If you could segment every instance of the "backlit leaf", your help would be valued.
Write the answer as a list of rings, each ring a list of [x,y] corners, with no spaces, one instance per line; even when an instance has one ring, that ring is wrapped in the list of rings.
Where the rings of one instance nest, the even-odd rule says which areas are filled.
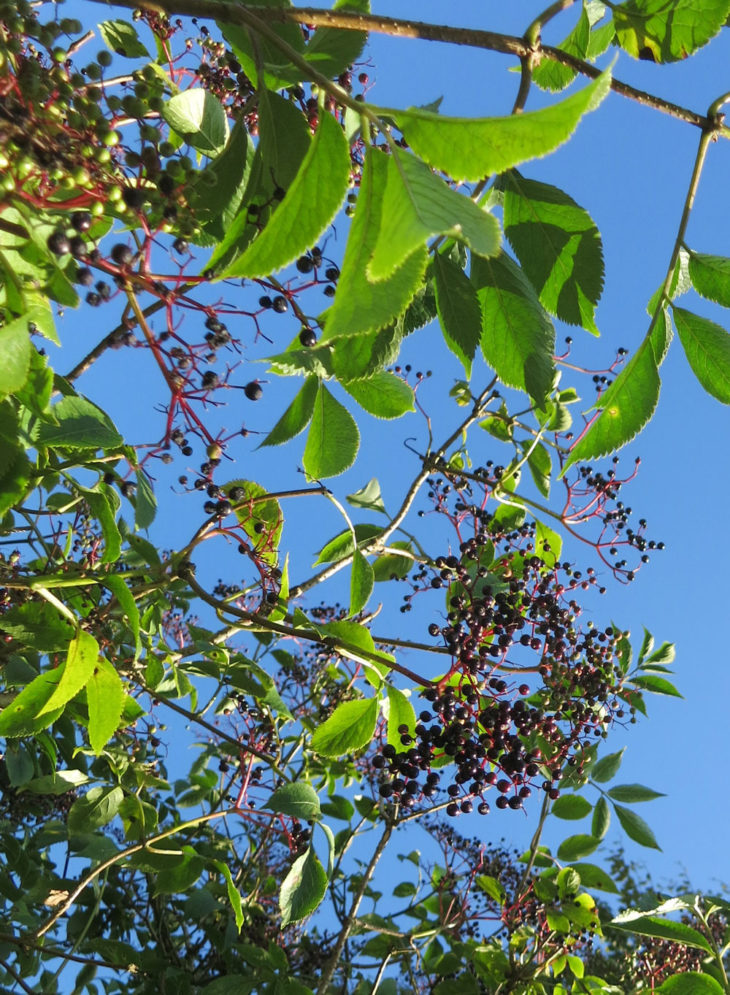
[[[730,404],[730,334],[722,327],[707,319],[675,306],[673,310],[674,322],[687,359],[698,380],[707,392],[723,403]]]
[[[279,445],[284,443],[295,437],[303,431],[311,419],[318,388],[318,379],[314,376],[310,376],[305,379],[304,384],[278,422],[260,445],[260,447]]]
[[[470,379],[472,362],[481,337],[481,309],[474,285],[461,268],[445,254],[437,252],[433,258],[433,268],[436,304],[440,323],[446,344],[464,365],[466,378]]]
[[[321,902],[326,892],[328,881],[326,873],[313,849],[309,847],[306,852],[295,860],[281,887],[279,902],[283,927],[300,920],[311,914]]]
[[[611,928],[619,929],[636,934],[652,936],[710,952],[711,948],[705,937],[697,930],[684,923],[678,922],[659,916],[645,915],[635,910],[627,910],[613,919],[610,924]]]
[[[359,431],[354,420],[347,410],[335,399],[324,384],[320,384],[314,407],[313,417],[310,425],[302,460],[305,471],[310,479],[320,479],[339,475],[351,466],[355,459],[359,445]]]
[[[66,396],[52,407],[51,412],[56,423],[47,422],[40,426],[36,439],[41,445],[78,449],[112,449],[121,445],[123,440],[108,415],[86,398],[78,396]]]
[[[22,388],[28,376],[30,364],[32,347],[28,327],[28,317],[24,315],[19,318],[9,321],[0,328],[0,354],[2,358],[0,365],[0,399]]]
[[[415,410],[413,389],[400,377],[389,371],[379,371],[366,378],[345,382],[341,385],[357,402],[369,414],[382,419],[393,419],[398,418],[411,411]]]
[[[591,827],[591,834],[598,839],[603,839],[607,834],[610,823],[610,809],[604,797],[600,797],[597,802],[594,810]]]
[[[563,794],[555,800],[551,808],[551,813],[560,819],[575,820],[582,819],[591,812],[592,807],[589,801],[581,795],[569,794]]]
[[[129,58],[149,58],[149,52],[139,38],[133,25],[123,20],[107,20],[98,25],[101,37],[110,50],[121,56]]]
[[[119,726],[124,704],[125,694],[122,682],[115,668],[109,661],[102,657],[98,661],[93,673],[86,686],[86,693],[89,716],[89,740],[92,748],[97,756],[101,753]]]
[[[324,26],[316,28],[304,51],[304,57],[318,72],[330,78],[337,77],[359,58],[367,40],[367,33]],[[351,11],[366,14],[370,11],[369,0],[337,0],[333,7],[333,11]]]
[[[688,268],[692,286],[701,296],[720,304],[724,307],[730,307],[730,258],[691,252],[688,259]]]
[[[704,0],[701,4],[693,0],[629,0],[613,9],[617,41],[622,48],[635,58],[643,58],[662,63],[682,60],[703,46],[720,31],[730,12],[729,0]]]
[[[365,606],[371,595],[374,583],[374,577],[373,568],[366,558],[359,549],[354,549],[351,571],[350,593],[349,616],[357,615]]]
[[[227,116],[221,103],[208,89],[192,87],[172,97],[164,104],[161,113],[168,125],[197,150],[207,154],[217,153],[225,146],[228,135],[228,127]]]
[[[263,807],[304,821],[320,819],[320,802],[317,793],[309,783],[303,782],[294,782],[283,785],[275,790]]]
[[[627,784],[625,785],[618,785],[608,790],[608,795],[615,801],[631,803],[650,801],[660,797],[665,797],[665,795],[640,784]]]
[[[324,756],[339,757],[360,749],[369,744],[373,737],[377,720],[379,705],[377,698],[342,702],[324,723],[315,730],[310,745],[313,751]]]
[[[79,630],[69,645],[65,662],[62,666],[61,675],[56,690],[44,705],[39,714],[43,714],[63,706],[74,697],[88,683],[99,661],[99,646],[95,638],[89,633],[84,630]]]
[[[619,770],[625,749],[609,754],[608,754],[597,761],[590,770],[590,778],[599,783],[604,783],[611,780]]]
[[[614,803],[614,810],[623,829],[630,838],[644,847],[661,850],[651,829],[645,821],[633,811],[620,805]]]
[[[562,842],[558,848],[557,853],[558,858],[563,861],[573,862],[594,852],[599,846],[601,841],[590,835],[580,834],[569,837]]]
[[[386,689],[387,693],[386,713],[387,719],[387,742],[393,746],[400,753],[410,748],[402,743],[400,727],[407,727],[406,731],[411,737],[415,736],[416,715],[409,698],[398,689],[388,685]]]

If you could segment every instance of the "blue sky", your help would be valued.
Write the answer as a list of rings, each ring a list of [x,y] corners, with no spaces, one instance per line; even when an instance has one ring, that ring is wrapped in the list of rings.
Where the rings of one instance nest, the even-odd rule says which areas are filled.
[[[664,852],[642,851],[612,827],[605,846],[621,841],[661,879],[684,869],[699,888],[730,879],[724,858],[730,801],[723,789],[726,713],[730,684],[722,628],[726,615],[723,565],[728,533],[724,509],[730,481],[727,456],[728,412],[699,389],[676,340],[661,370],[663,385],[659,408],[650,426],[621,456],[626,467],[640,454],[642,471],[624,498],[668,546],[629,588],[609,582],[607,595],[595,604],[596,620],[628,627],[639,642],[642,626],[677,645],[677,684],[685,699],[649,698],[650,719],[626,730],[615,727],[605,747],[611,751],[628,746],[618,782],[642,782],[668,796],[638,809],[654,829]],[[577,355],[595,368],[609,363],[619,345],[634,350],[647,330],[646,302],[664,278],[699,138],[698,130],[611,93],[599,110],[585,118],[572,142],[547,159],[524,165],[524,175],[560,186],[592,214],[602,234],[606,266],[605,290],[596,316],[602,339],[558,325],[558,339],[572,333]],[[428,102],[443,95],[443,113],[470,115],[509,113],[518,82],[506,55],[373,35],[367,54],[373,64],[371,100],[394,107]],[[701,112],[729,85],[730,33],[726,32],[688,62],[664,67],[635,62],[621,52],[613,70],[617,77]],[[148,435],[156,376],[127,352],[108,353],[79,387],[107,408],[130,439]],[[331,484],[340,498],[378,475],[387,507],[394,508],[406,477],[418,468],[405,460],[404,438],[424,431],[414,415],[405,422],[382,423],[363,417],[363,447],[354,468]],[[729,256],[730,203],[726,192],[730,150],[722,140],[711,148],[688,234],[688,245],[700,251]],[[445,428],[454,424],[459,409],[440,400],[462,371],[454,358],[446,355],[436,328],[407,339],[400,361],[439,371],[421,395]],[[289,541],[303,571],[320,544],[343,527],[334,512],[299,501],[287,507]],[[458,22],[519,35],[543,4],[489,2],[458,4]],[[301,439],[281,450],[254,454],[250,443],[244,473],[271,488],[302,485],[295,471],[301,458]],[[201,519],[198,499],[171,500],[163,476],[157,489],[162,508],[153,533],[160,546],[179,545]],[[228,422],[243,418],[251,429],[267,432],[295,391],[291,383],[268,386],[260,406],[249,405],[237,392],[224,416]],[[61,329],[70,359],[58,362],[63,371],[97,339],[100,320],[113,312],[69,313]],[[526,843],[533,825],[519,813],[498,813],[470,829]],[[456,8],[435,2],[390,2],[387,14],[439,22]],[[414,611],[405,623],[396,606],[386,606],[375,628],[379,633],[407,628],[421,639],[431,616]],[[291,320],[272,315],[267,326],[280,351],[295,333]],[[69,2],[66,12],[79,12],[86,22],[117,15],[100,5]],[[557,44],[577,19],[577,8],[558,17],[544,37]],[[545,839],[553,844],[573,832],[587,831],[581,824],[553,821]],[[722,323],[722,311],[689,294],[681,304]],[[234,566],[230,560],[201,565],[215,577]],[[532,91],[527,110],[556,98]],[[246,350],[246,360],[268,354],[261,344]],[[478,386],[487,369],[477,362],[473,382]],[[251,376],[263,376],[264,367],[247,366]],[[487,436],[480,444],[490,458]],[[89,56],[102,44],[92,41]]]

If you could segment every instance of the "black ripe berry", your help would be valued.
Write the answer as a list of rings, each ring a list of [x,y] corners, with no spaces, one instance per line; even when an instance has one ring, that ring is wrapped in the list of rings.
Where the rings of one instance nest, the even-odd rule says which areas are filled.
[[[305,327],[299,332],[299,340],[302,346],[309,348],[314,346],[318,340],[314,331]]]
[[[134,255],[131,249],[125,243],[117,243],[112,247],[111,254],[112,260],[118,265],[128,265],[132,262]]]
[[[335,290],[334,286],[329,285],[324,288],[324,292],[325,296],[332,297],[335,295]]]
[[[93,272],[87,267],[82,267],[77,270],[76,277],[76,282],[84,286],[90,286],[93,281]]]
[[[69,242],[71,254],[77,259],[86,254],[86,244],[84,240],[80,235],[73,236]]]
[[[268,309],[272,307],[273,305],[272,299],[268,296],[263,296],[259,298],[259,305],[263,308]]]
[[[289,306],[286,298],[282,295],[277,295],[273,300],[272,305],[274,310],[279,313],[283,313],[287,311]]]
[[[122,199],[126,206],[135,209],[141,208],[144,204],[146,198],[143,190],[136,187],[124,187],[122,191]]]
[[[299,272],[303,274],[308,274],[313,270],[314,264],[310,256],[305,255],[298,258],[296,262],[296,267]]]
[[[70,242],[64,232],[60,231],[54,231],[49,237],[47,243],[48,249],[54,254],[58,256],[68,254],[71,250]]]
[[[257,381],[252,381],[245,385],[244,390],[244,394],[249,400],[256,401],[260,399],[263,393],[262,388]]]
[[[71,216],[71,225],[78,233],[83,233],[89,230],[92,224],[92,217],[89,212],[81,211],[76,211]]]
[[[177,237],[173,243],[173,248],[177,253],[182,254],[186,253],[188,250],[188,244],[187,240],[181,237]]]
[[[325,274],[326,279],[333,282],[337,280],[339,276],[339,269],[335,266],[331,266],[326,269]]]

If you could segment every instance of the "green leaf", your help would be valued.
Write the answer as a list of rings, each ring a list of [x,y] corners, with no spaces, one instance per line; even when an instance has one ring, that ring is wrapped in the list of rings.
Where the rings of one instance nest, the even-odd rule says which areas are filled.
[[[646,822],[633,811],[615,803],[612,805],[622,827],[630,839],[645,847],[661,850],[652,831]]]
[[[104,550],[100,562],[105,563],[114,563],[120,558],[122,539],[115,517],[114,509],[107,494],[100,491],[91,491],[79,487],[79,491],[83,496],[93,516],[99,522],[104,540]]]
[[[589,801],[580,795],[570,794],[562,794],[553,802],[551,813],[561,819],[574,820],[582,819],[591,812],[592,807]]]
[[[263,807],[304,821],[319,820],[321,816],[319,797],[314,789],[308,782],[291,782],[275,790]]]
[[[726,989],[712,976],[702,972],[683,972],[682,974],[674,975],[665,980],[656,991],[662,995],[722,995]]]
[[[310,376],[305,379],[304,384],[278,422],[260,445],[259,448],[270,446],[280,445],[295,437],[304,430],[312,417],[319,382],[315,376]]]
[[[154,875],[154,895],[175,894],[182,894],[191,889],[199,879],[205,868],[206,862],[199,856],[191,846],[185,844],[182,848],[182,859],[175,866],[161,869]]]
[[[76,769],[58,771],[52,774],[43,776],[35,779],[24,786],[24,790],[29,791],[34,794],[59,796],[87,784],[90,779],[88,775]]]
[[[445,254],[436,252],[433,259],[433,268],[436,304],[442,331],[447,345],[463,364],[467,380],[471,375],[471,366],[481,335],[481,310],[474,285],[465,274],[462,268],[455,263]]]
[[[633,57],[663,63],[683,60],[703,46],[721,30],[730,12],[729,0],[704,0],[700,5],[694,0],[627,0],[627,2],[612,8],[617,40],[620,46]]]
[[[581,834],[569,837],[562,842],[558,848],[557,855],[560,860],[568,862],[572,862],[577,860],[594,852],[599,846],[601,841],[589,835]]]
[[[379,707],[378,698],[342,702],[326,721],[315,730],[310,745],[313,751],[324,756],[339,757],[367,746],[372,740],[375,730]]]
[[[367,40],[367,33],[336,28],[318,27],[312,35],[304,51],[304,56],[314,69],[329,78],[335,78],[359,59]],[[337,0],[332,11],[352,11],[366,15],[370,10],[369,0]]]
[[[122,682],[113,665],[106,658],[100,657],[91,677],[86,685],[86,694],[89,716],[88,734],[91,746],[96,756],[100,755],[120,724],[125,698],[125,694]]]
[[[68,814],[68,829],[71,834],[87,833],[91,830],[107,825],[115,816],[124,797],[124,793],[121,787],[117,786],[109,787],[95,786],[74,802]]]
[[[221,28],[223,36],[230,44],[246,75],[261,94],[283,88],[299,81],[303,78],[301,70],[293,65],[281,51],[275,41],[257,33],[254,46],[248,29],[237,25],[223,24]],[[304,40],[300,26],[296,23],[286,22],[279,23],[272,21],[270,26],[283,42],[301,55],[304,51]],[[261,0],[260,6],[284,9],[291,8],[290,0]],[[259,63],[263,64],[263,81],[259,81]]]
[[[708,393],[725,404],[730,404],[730,335],[724,328],[709,320],[675,306],[673,310],[674,323],[688,361],[699,382]]]
[[[375,417],[383,419],[396,419],[415,409],[413,389],[400,377],[390,371],[379,371],[367,378],[345,382],[341,384],[363,409]]]
[[[346,496],[347,502],[353,506],[387,514],[382,498],[379,482],[376,478],[372,478],[364,487],[352,494]]]
[[[226,485],[225,490],[228,495],[234,489],[241,488],[245,495],[235,503],[235,515],[246,532],[256,553],[271,566],[277,566],[279,545],[284,522],[284,517],[279,503],[276,499],[267,497],[268,491],[256,482],[238,479]]]
[[[591,827],[591,834],[598,839],[604,839],[608,831],[610,824],[610,809],[604,797],[600,797],[597,802],[594,811]]]
[[[68,618],[60,615],[56,608],[44,600],[43,602],[27,602],[9,610],[0,619],[0,630],[22,644],[42,653],[66,651],[71,638],[76,633]]]
[[[410,748],[403,745],[399,728],[403,726],[407,726],[407,732],[410,736],[415,737],[416,715],[412,704],[407,696],[401,691],[387,684],[387,703],[384,703],[387,717],[387,742],[395,748],[398,753],[406,751]]]
[[[348,144],[341,127],[336,118],[328,113],[321,113],[319,125],[298,173],[265,228],[251,245],[222,275],[226,277],[264,277],[288,265],[314,244],[339,210],[347,190],[351,167]]]
[[[374,577],[373,568],[366,558],[359,550],[354,549],[351,572],[349,616],[357,615],[366,605],[371,595],[374,583]]]
[[[431,166],[446,173],[455,180],[475,181],[493,173],[501,173],[528,160],[544,156],[553,151],[569,139],[584,114],[598,106],[610,90],[611,74],[608,70],[579,92],[547,108],[506,117],[494,117],[479,119],[447,117],[413,107],[405,111],[387,111],[394,117],[413,151]]]
[[[302,460],[306,474],[311,479],[320,479],[339,475],[351,466],[356,457],[359,446],[359,432],[355,421],[346,409],[334,398],[326,386],[320,384],[315,402],[312,420],[309,430]]]
[[[597,761],[590,770],[590,775],[591,779],[599,783],[604,783],[610,781],[616,774],[620,768],[625,748],[612,754],[608,754]]]
[[[198,173],[192,184],[192,189],[188,197],[200,214],[211,219],[205,223],[205,231],[219,243],[225,238],[236,215],[241,206],[252,170],[255,153],[255,146],[243,123],[240,119],[234,125],[224,149],[206,168]]]
[[[385,553],[375,559],[373,565],[374,579],[376,583],[388,581],[394,578],[403,579],[415,565],[414,560],[410,557],[400,555],[396,553]],[[389,549],[401,549],[414,553],[413,545],[408,541],[397,540],[388,543]]]
[[[35,772],[35,763],[24,743],[17,745],[7,742],[4,755],[5,766],[9,783],[14,788],[22,787],[32,780]]]
[[[57,688],[38,714],[44,714],[64,706],[69,701],[88,683],[99,661],[99,646],[95,638],[89,633],[80,629],[69,645],[65,662],[63,666]]]
[[[136,492],[134,501],[135,515],[135,527],[139,529],[147,529],[155,519],[157,504],[151,479],[140,466],[136,471]]]
[[[295,861],[286,877],[282,883],[279,901],[283,927],[293,922],[299,921],[312,913],[322,901],[326,892],[328,881],[326,873],[319,860],[310,846],[307,851]]]
[[[579,873],[582,886],[588,888],[596,888],[610,893],[614,893],[618,894],[619,890],[611,879],[603,869],[595,865],[588,863],[576,863],[571,866]]]
[[[552,472],[552,460],[548,449],[540,441],[535,444],[534,440],[525,440],[520,444],[527,455],[527,464],[536,487],[545,498],[549,496]]]
[[[31,735],[53,724],[62,712],[64,706],[62,705],[49,712],[45,707],[48,701],[55,692],[61,677],[61,669],[57,669],[39,675],[28,684],[21,693],[0,711],[0,737],[14,737]]]
[[[472,257],[471,279],[476,287],[482,313],[482,329],[481,346],[485,359],[505,384],[525,391],[542,407],[554,381],[553,353],[554,349],[554,329],[543,309],[532,286],[517,265],[504,252],[492,260]]]
[[[149,52],[139,38],[133,25],[127,21],[121,20],[107,20],[98,25],[101,36],[104,42],[110,50],[121,56],[129,58],[149,58]]]
[[[403,322],[399,318],[396,323],[374,332],[363,333],[352,336],[338,336],[327,344],[333,349],[331,373],[342,383],[348,383],[352,381],[371,376],[396,360],[400,350],[400,345],[405,332]]]
[[[113,449],[122,446],[123,440],[108,415],[86,398],[72,395],[64,397],[52,407],[51,413],[56,423],[47,422],[41,425],[35,438],[36,442],[41,445],[77,449]]]
[[[562,549],[562,538],[559,533],[550,528],[538,519],[535,524],[536,525],[535,538],[535,552],[543,561],[549,567],[554,567],[561,555]]]
[[[636,686],[653,693],[679,697],[683,697],[673,684],[665,678],[655,675],[646,675],[633,678],[632,683]]]
[[[666,797],[663,793],[657,792],[641,784],[631,783],[633,784],[618,785],[608,790],[608,795],[615,801],[631,803],[650,801],[660,797]]]
[[[357,333],[375,331],[387,325],[404,312],[421,284],[428,259],[426,247],[420,244],[387,278],[375,283],[367,279],[365,269],[375,247],[383,222],[382,209],[387,178],[388,161],[385,155],[377,150],[368,148],[365,159],[355,213],[350,230],[333,306],[325,313],[323,342],[341,335],[351,336]]]
[[[142,650],[140,635],[140,616],[136,601],[122,577],[111,573],[104,576],[103,580],[104,586],[108,588],[116,599],[121,609],[125,614],[134,638],[135,646],[134,662],[139,656]]]
[[[603,288],[604,268],[602,246],[599,232],[590,215],[565,193],[556,187],[526,178],[513,170],[502,181],[504,192],[504,220],[505,234],[515,252],[525,273],[537,291],[540,301],[547,311],[569,324],[581,326],[598,335],[594,320],[595,309]]]
[[[394,150],[386,160],[387,175],[382,207],[382,217],[388,220],[380,228],[366,272],[367,277],[374,282],[387,278],[414,252],[434,235],[445,235],[465,244],[480,256],[492,256],[498,252],[500,240],[499,226],[495,218],[477,205],[469,197],[458,193],[437,176],[420,160],[408,152]]]
[[[576,71],[549,58],[544,58],[533,70],[532,78],[534,83],[541,88],[552,91],[558,91],[563,89],[576,77]],[[583,7],[578,22],[568,35],[557,47],[561,50],[580,59],[585,59],[587,55],[591,32],[591,26],[587,11]]]
[[[354,551],[356,542],[360,545],[380,534],[383,530],[382,526],[367,524],[354,525],[355,535],[353,540],[352,530],[348,528],[327,543],[320,551],[313,565],[315,566],[324,563],[335,562],[349,555]]]
[[[197,150],[207,154],[214,154],[224,149],[228,136],[228,123],[225,111],[219,100],[207,89],[196,87],[190,88],[170,98],[162,107],[162,116],[168,125]]]
[[[692,286],[700,295],[725,307],[730,307],[730,258],[691,252],[688,259],[688,268]]]
[[[630,909],[620,914],[610,922],[610,927],[637,934],[652,936],[710,952],[711,948],[707,940],[700,932],[685,924],[668,919],[660,916],[646,915],[636,910]]]
[[[53,372],[48,365],[47,357],[43,355],[35,348],[31,346],[28,374],[24,384],[16,393],[18,400],[36,414],[41,417],[45,417],[49,406],[53,390]]]
[[[628,364],[598,399],[595,406],[601,409],[586,431],[573,446],[565,463],[562,472],[576,462],[584,462],[610,454],[619,449],[637,435],[650,419],[657,405],[660,389],[658,362],[657,352],[663,333],[658,323],[650,336],[646,337]]]
[[[0,353],[2,360],[0,367],[0,399],[21,389],[27,380],[30,366],[32,347],[28,327],[28,317],[24,315],[19,318],[8,322],[0,329]]]

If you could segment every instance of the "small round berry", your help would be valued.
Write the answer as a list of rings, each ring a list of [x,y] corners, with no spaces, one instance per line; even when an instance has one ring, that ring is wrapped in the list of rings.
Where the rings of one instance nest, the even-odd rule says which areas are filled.
[[[314,331],[305,327],[299,332],[299,340],[302,345],[307,348],[313,347],[318,340]]]
[[[308,274],[313,270],[314,264],[310,256],[305,255],[298,258],[296,262],[296,267],[299,272],[303,274]]]
[[[278,313],[285,313],[288,309],[289,305],[287,299],[282,295],[277,295],[272,302],[273,309]]]
[[[133,209],[139,209],[144,205],[145,199],[145,193],[141,188],[133,187],[124,187],[122,191],[122,199],[126,206]]]
[[[60,256],[70,253],[71,249],[71,245],[69,240],[64,232],[57,230],[50,235],[47,241],[48,249],[55,255]]]
[[[185,254],[189,248],[187,240],[181,237],[177,237],[173,243],[173,248],[177,253],[181,254]]]
[[[259,306],[263,308],[268,309],[273,306],[273,302],[270,297],[265,295],[259,298]]]
[[[90,213],[86,211],[77,211],[72,214],[70,221],[73,228],[79,233],[83,233],[89,230],[92,224],[92,217]]]
[[[110,255],[114,263],[121,266],[129,265],[132,261],[134,257],[132,250],[124,243],[117,243],[112,247]]]
[[[93,272],[87,267],[82,267],[77,270],[76,277],[76,282],[84,286],[90,286],[93,281]]]
[[[244,394],[249,400],[256,401],[260,399],[263,393],[261,385],[256,381],[252,381],[245,385],[244,390]]]
[[[325,274],[326,279],[333,282],[337,280],[340,274],[339,269],[335,266],[331,266],[326,269]]]

